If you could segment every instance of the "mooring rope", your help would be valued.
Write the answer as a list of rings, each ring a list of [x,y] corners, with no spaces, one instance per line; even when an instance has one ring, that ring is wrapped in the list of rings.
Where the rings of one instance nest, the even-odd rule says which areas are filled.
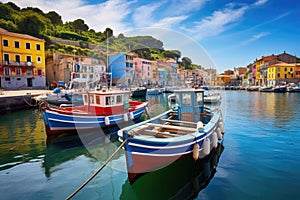
[[[111,160],[117,153],[126,143],[131,137],[129,136],[128,138],[124,140],[121,144],[116,150],[106,161],[92,176],[88,179],[79,187],[71,194],[65,199],[68,200],[75,196],[80,190],[84,187],[99,173]]]
[[[35,105],[30,103],[26,100],[26,96],[23,96],[23,100],[25,101],[25,104],[26,102],[29,106],[34,107],[38,105],[36,103]]]

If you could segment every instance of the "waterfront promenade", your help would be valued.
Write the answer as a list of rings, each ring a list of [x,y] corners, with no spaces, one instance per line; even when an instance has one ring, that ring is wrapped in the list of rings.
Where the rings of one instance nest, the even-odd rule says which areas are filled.
[[[3,97],[8,97],[21,96],[30,95],[35,96],[47,94],[50,94],[54,91],[52,90],[0,90],[0,98]]]
[[[35,104],[32,99],[33,97],[41,95],[50,94],[54,91],[51,90],[0,90],[0,112],[10,111],[15,110],[24,109],[30,107]]]

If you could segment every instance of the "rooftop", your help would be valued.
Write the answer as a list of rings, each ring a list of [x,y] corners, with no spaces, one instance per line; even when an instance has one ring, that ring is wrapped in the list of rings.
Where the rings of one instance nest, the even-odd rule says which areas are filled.
[[[0,28],[0,35],[10,36],[13,37],[32,40],[43,42],[46,42],[42,39],[40,39],[26,34],[22,34],[10,32],[2,28]]]

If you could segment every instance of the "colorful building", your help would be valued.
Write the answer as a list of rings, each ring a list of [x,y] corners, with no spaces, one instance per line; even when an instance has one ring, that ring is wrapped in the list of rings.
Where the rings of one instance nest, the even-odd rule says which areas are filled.
[[[139,86],[140,85],[152,85],[152,66],[151,61],[141,58],[135,57],[137,58],[134,58],[135,69],[134,80],[135,85]]]
[[[231,79],[231,75],[218,75],[217,78],[217,85],[221,86],[225,86],[230,84]]]
[[[295,69],[297,65],[298,64],[292,63],[290,64],[281,62],[270,66],[268,68],[268,77],[267,82],[268,80],[268,85],[273,86],[284,83],[286,83],[295,78]]]
[[[4,29],[0,28],[0,57],[0,87],[7,89],[32,89],[45,88],[46,84],[45,67],[45,49],[44,47],[45,41],[43,40],[29,35],[10,32]]]
[[[129,86],[130,84],[131,86],[134,79],[134,73],[135,69],[134,62],[134,57],[132,54],[126,53],[122,53],[118,54],[110,55],[108,61],[109,59],[108,68],[108,72],[112,74],[112,85],[117,85],[122,84]]]

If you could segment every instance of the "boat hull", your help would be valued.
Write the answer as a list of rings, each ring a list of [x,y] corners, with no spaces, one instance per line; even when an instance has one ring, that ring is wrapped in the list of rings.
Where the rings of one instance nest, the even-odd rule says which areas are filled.
[[[131,96],[134,97],[146,97],[147,93],[147,89],[140,89],[132,91]]]
[[[43,112],[44,121],[47,135],[60,134],[58,133],[66,132],[91,129],[122,125],[122,124],[139,119],[145,111],[147,104],[131,112],[107,116],[98,116],[86,114],[87,115],[70,114],[60,113],[60,112],[47,109]],[[126,115],[127,117],[123,116]]]
[[[132,183],[139,177],[144,174],[165,167],[179,159],[185,156],[193,156],[193,154],[197,152],[198,158],[203,158],[208,154],[204,152],[204,140],[209,141],[209,153],[214,147],[214,142],[213,133],[216,132],[219,127],[219,121],[220,115],[216,113],[211,121],[216,123],[213,123],[207,126],[203,132],[196,132],[191,134],[185,135],[180,138],[174,138],[166,139],[168,138],[158,139],[148,139],[142,136],[135,136],[128,141],[125,145],[125,153],[126,157],[129,181]],[[128,137],[130,137],[127,131],[132,128],[128,127],[118,132],[119,138],[121,142]],[[199,149],[195,152],[194,148],[195,144],[199,145]],[[162,115],[163,116],[168,116],[169,112],[167,112],[159,116],[160,119]],[[149,123],[146,121],[139,124]],[[155,117],[152,121],[157,119]]]

